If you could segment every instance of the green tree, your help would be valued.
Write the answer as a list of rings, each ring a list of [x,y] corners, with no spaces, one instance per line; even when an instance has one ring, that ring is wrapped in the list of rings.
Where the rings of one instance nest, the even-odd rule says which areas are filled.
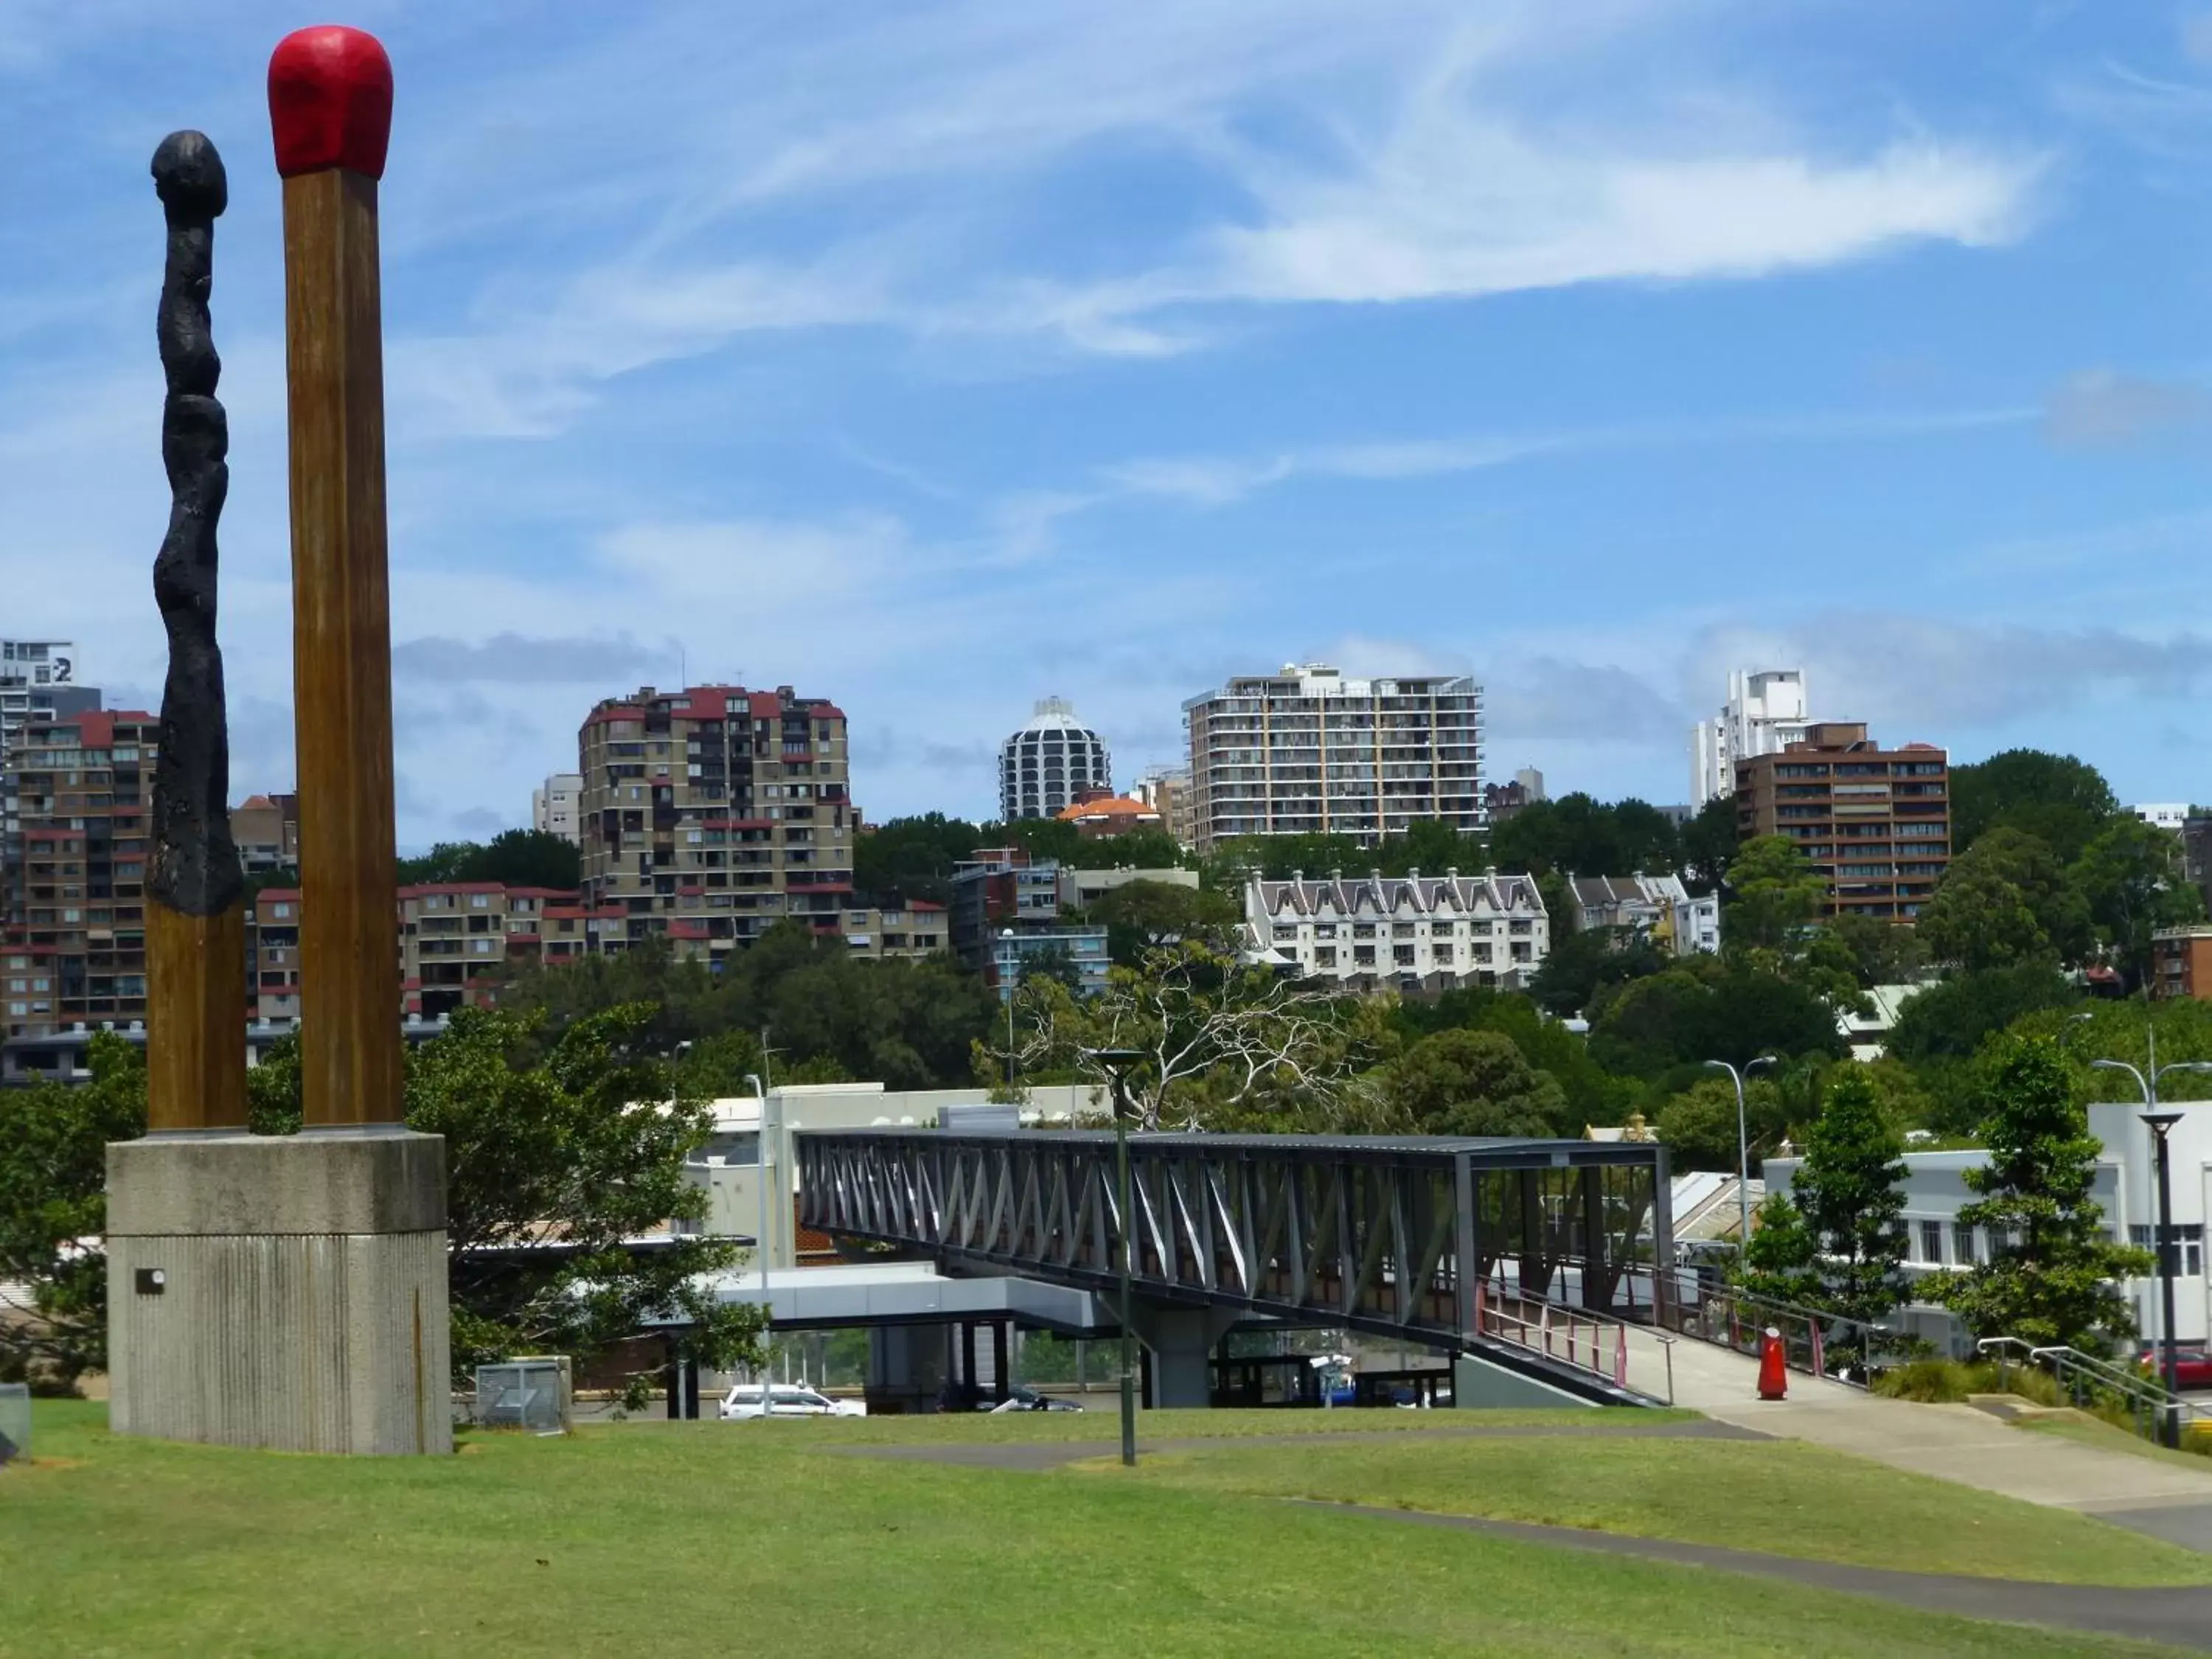
[[[71,1389],[80,1374],[106,1366],[106,1260],[98,1243],[106,1228],[105,1152],[106,1143],[143,1135],[147,1121],[145,1062],[142,1052],[111,1033],[100,1032],[88,1044],[91,1082],[80,1086],[44,1080],[27,1089],[0,1091],[0,1286],[27,1286],[28,1309],[12,1308],[9,1292],[0,1290],[0,1381],[29,1380],[42,1388]]]
[[[2184,877],[2181,840],[2172,833],[2126,814],[2116,817],[2090,841],[2069,875],[2099,933],[2134,986],[2141,987],[2150,973],[2153,935],[2158,930],[2204,919],[2201,891]]]
[[[982,831],[975,824],[933,811],[926,815],[895,818],[862,830],[854,841],[854,880],[857,891],[877,904],[919,900],[942,904],[949,902],[954,866],[973,856],[982,842]]]
[[[1671,819],[1648,804],[1631,799],[1610,805],[1578,792],[1553,800],[1530,803],[1497,827],[1492,835],[1492,862],[1502,870],[1541,875],[1552,872],[1591,875],[1613,875],[1671,871],[1680,862],[1680,835]]]
[[[2151,1272],[2149,1252],[2111,1243],[2101,1231],[2102,1209],[2091,1197],[2101,1144],[2088,1129],[2086,1114],[2073,1098],[2066,1060],[2054,1040],[2008,1037],[1996,1054],[1988,1094],[1991,1109],[1979,1132],[1989,1152],[1987,1165],[1962,1172],[1966,1184],[1978,1197],[1957,1212],[1960,1225],[1984,1229],[1990,1247],[1980,1265],[1942,1275],[1929,1286],[1977,1337],[2014,1336],[2038,1346],[2066,1346],[2100,1354],[2135,1335],[2134,1316],[2118,1281]]]
[[[1919,936],[1931,955],[1971,972],[2028,963],[2079,961],[2093,945],[2089,908],[2047,843],[2022,830],[2000,825],[1986,833],[1950,866],[1919,921]]]
[[[1992,830],[2007,826],[2033,835],[2050,847],[2062,865],[2071,864],[2119,808],[2112,789],[2095,769],[2075,757],[2021,748],[2000,753],[1982,763],[1953,768],[1951,775],[1954,856],[1963,854]]]
[[[2031,962],[2022,965],[1969,972],[1919,991],[1903,1003],[1885,1044],[1890,1054],[1915,1064],[1943,1058],[1965,1059],[1972,1056],[1988,1037],[2037,1010],[2077,1008],[2081,996],[2051,964]]]
[[[1754,1214],[1753,1231],[1746,1249],[1744,1266],[1735,1277],[1743,1289],[1753,1295],[1802,1306],[1813,1306],[1822,1288],[1819,1269],[1820,1242],[1810,1223],[1786,1190],[1770,1192]]]
[[[1416,1133],[1550,1137],[1565,1131],[1566,1099],[1557,1080],[1534,1068],[1511,1038],[1493,1031],[1454,1030],[1425,1038],[1379,1073],[1376,1079],[1390,1123]]]
[[[1687,890],[1700,896],[1718,889],[1741,843],[1741,834],[1735,801],[1732,796],[1720,796],[1706,802],[1680,830],[1681,872]]]
[[[456,1376],[512,1352],[557,1352],[588,1359],[673,1312],[691,1318],[690,1352],[716,1369],[749,1362],[757,1353],[757,1312],[716,1304],[700,1279],[737,1259],[734,1246],[698,1235],[680,1235],[656,1251],[635,1251],[624,1243],[672,1220],[702,1219],[707,1200],[684,1168],[711,1129],[711,1118],[652,1050],[650,1009],[616,1008],[573,1022],[542,1059],[532,1058],[534,1018],[466,1009],[408,1058],[404,1108],[409,1127],[445,1136],[453,1359]],[[34,1304],[58,1315],[27,1340],[0,1322],[0,1344],[22,1344],[15,1357],[64,1380],[103,1363],[105,1259],[96,1243],[104,1222],[104,1144],[144,1132],[146,1073],[141,1056],[105,1033],[92,1042],[93,1083],[1,1094],[0,1146],[0,1272],[32,1285]],[[288,1038],[248,1074],[252,1127],[260,1133],[295,1133],[301,1122],[296,1049]],[[643,1373],[630,1380],[635,1395],[653,1382]],[[42,1253],[33,1236],[41,1226],[50,1237]]]
[[[1898,1127],[1885,1115],[1879,1093],[1863,1067],[1838,1067],[1808,1135],[1805,1155],[1793,1184],[1793,1196],[1816,1241],[1818,1290],[1812,1306],[1863,1323],[1875,1323],[1893,1310],[1905,1291],[1901,1268],[1905,1250],[1902,1139]]]
[[[1588,1009],[1601,988],[1665,971],[1674,959],[1634,928],[1599,928],[1562,935],[1554,928],[1549,953],[1529,983],[1529,996],[1546,1011],[1562,1018]]]
[[[1856,912],[1845,912],[1826,919],[1822,930],[1842,950],[1859,985],[1863,988],[1916,982],[1926,971],[1928,953],[1915,926],[1908,922],[1895,922]]]
[[[1115,963],[1131,969],[1139,966],[1146,952],[1187,939],[1204,943],[1215,951],[1225,952],[1233,947],[1243,922],[1242,903],[1229,895],[1160,881],[1144,880],[1127,883],[1108,892],[1088,906],[1088,920],[1108,927],[1109,956]]]
[[[574,890],[580,884],[580,854],[576,845],[551,832],[518,829],[500,832],[488,843],[443,842],[434,845],[428,854],[398,860],[398,878],[403,884],[495,882],[510,885]]]
[[[1674,1068],[1719,1059],[1741,1065],[1764,1054],[1787,1056],[1816,1054],[1840,1057],[1845,1049],[1832,1009],[1811,991],[1741,963],[1684,962],[1656,975],[1605,990],[1593,1006],[1589,1047],[1597,1063],[1619,1074],[1651,1078]]]
[[[1754,837],[1742,843],[1727,871],[1722,937],[1732,948],[1782,952],[1794,947],[1801,933],[1820,916],[1826,901],[1826,885],[1796,844],[1785,836]]]

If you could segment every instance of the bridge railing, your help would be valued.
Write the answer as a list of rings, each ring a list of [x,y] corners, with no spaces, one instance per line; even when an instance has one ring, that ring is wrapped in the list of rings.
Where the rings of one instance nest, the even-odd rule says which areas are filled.
[[[1779,1333],[1787,1366],[1808,1376],[1864,1389],[1873,1370],[1905,1358],[1904,1336],[1885,1328],[1734,1289],[1723,1288],[1658,1303],[1656,1322],[1675,1334],[1757,1358],[1769,1328]]]
[[[1501,1276],[1475,1285],[1475,1333],[1583,1371],[1614,1386],[1673,1405],[1672,1335],[1638,1324],[1571,1305],[1522,1295]]]
[[[2015,1365],[2039,1370],[2053,1378],[2069,1402],[2078,1408],[2125,1413],[2136,1433],[2153,1441],[2166,1437],[2177,1442],[2185,1428],[2201,1419],[2196,1405],[2168,1395],[2161,1381],[2066,1346],[2033,1346],[2019,1337],[1999,1337],[1978,1340],[1976,1350],[1998,1365],[2000,1386],[2009,1389],[2009,1370]]]

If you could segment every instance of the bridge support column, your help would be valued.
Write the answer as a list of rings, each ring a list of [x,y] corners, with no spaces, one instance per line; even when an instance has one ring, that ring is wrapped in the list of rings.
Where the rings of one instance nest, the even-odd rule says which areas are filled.
[[[1209,1365],[1224,1335],[1243,1315],[1236,1308],[1189,1307],[1139,1300],[1133,1306],[1133,1322],[1139,1339],[1152,1353],[1152,1390],[1148,1404],[1152,1409],[1206,1408],[1212,1403]]]

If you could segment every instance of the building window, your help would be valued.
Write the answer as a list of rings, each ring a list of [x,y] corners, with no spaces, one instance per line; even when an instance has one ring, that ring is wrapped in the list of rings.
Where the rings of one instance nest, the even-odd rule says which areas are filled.
[[[1975,1228],[1964,1224],[1954,1224],[1954,1258],[1956,1264],[1963,1267],[1975,1265],[1980,1259],[1977,1254]]]
[[[1919,1224],[1920,1245],[1920,1260],[1927,1264],[1940,1266],[1944,1261],[1942,1223],[1935,1220],[1922,1220]]]

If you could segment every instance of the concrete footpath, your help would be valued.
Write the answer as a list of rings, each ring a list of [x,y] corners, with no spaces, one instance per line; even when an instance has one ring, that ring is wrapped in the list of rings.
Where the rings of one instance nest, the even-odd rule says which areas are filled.
[[[2203,1474],[2160,1459],[2081,1445],[2056,1436],[2031,1433],[1967,1405],[1932,1405],[1887,1399],[1791,1372],[1786,1400],[1765,1402],[1757,1399],[1755,1360],[1711,1345],[1686,1339],[1674,1345],[1674,1401],[1717,1421],[1780,1437],[1797,1439],[2039,1504],[2071,1509],[2196,1548],[2212,1551],[2212,1459]]]

